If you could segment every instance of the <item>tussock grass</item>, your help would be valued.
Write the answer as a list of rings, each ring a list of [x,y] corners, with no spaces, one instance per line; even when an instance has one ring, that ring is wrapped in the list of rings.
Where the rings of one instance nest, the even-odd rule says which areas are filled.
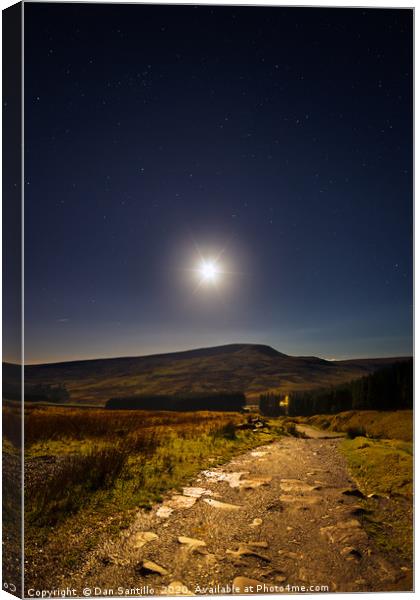
[[[381,439],[385,438],[390,439],[395,439],[407,441],[412,441],[413,437],[413,414],[411,410],[389,411],[375,411],[371,410],[359,411],[354,410],[331,415],[315,415],[310,417],[304,418],[304,421],[319,428],[343,432],[350,432],[350,436],[356,437],[361,434],[368,437]]]
[[[114,439],[123,438],[132,433],[145,429],[152,430],[157,427],[166,427],[182,430],[193,427],[207,430],[213,426],[223,425],[230,420],[237,422],[242,418],[240,414],[230,414],[206,411],[196,412],[132,411],[117,410],[109,411],[102,409],[70,409],[63,407],[28,408],[25,413],[25,446],[29,447],[43,440],[60,440],[64,439],[83,440],[90,438],[101,438]]]
[[[412,474],[413,467],[412,444],[395,440],[368,440],[362,437],[358,437],[353,440],[343,440],[342,448],[351,469],[362,490],[367,494],[374,493],[387,496],[394,495],[402,495],[410,497],[413,491]]]
[[[40,408],[26,411],[25,419],[26,457],[29,459],[55,457],[55,464],[41,477],[27,478],[25,488],[29,523],[50,525],[54,524],[79,510],[93,499],[96,492],[110,490],[107,498],[118,499],[120,506],[148,505],[160,497],[163,491],[178,484],[194,473],[212,454],[214,459],[227,457],[236,446],[243,447],[251,436],[236,432],[236,426],[244,419],[241,414],[204,412],[182,413],[165,413],[141,411],[71,410],[66,411],[60,408]]]
[[[366,495],[373,494],[380,497],[367,498],[364,503],[369,513],[363,518],[364,527],[381,549],[407,561],[412,562],[413,524],[413,508],[412,504],[413,484],[413,443],[396,440],[375,440],[358,437],[352,440],[348,439],[343,441],[342,450],[347,460],[353,476],[361,489]]]
[[[98,490],[110,488],[121,474],[127,460],[128,452],[122,447],[109,447],[84,454],[66,456],[58,468],[42,485],[32,488],[27,496],[27,508],[29,521],[41,525],[52,525],[64,515],[68,515],[78,511],[89,500],[89,494]]]

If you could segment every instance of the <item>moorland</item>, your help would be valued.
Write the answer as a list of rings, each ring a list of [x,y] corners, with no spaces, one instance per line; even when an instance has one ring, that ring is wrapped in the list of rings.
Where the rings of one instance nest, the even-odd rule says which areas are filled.
[[[195,393],[207,393],[216,391],[235,392],[239,390],[246,394],[249,403],[257,404],[261,393],[268,392],[287,393],[294,390],[302,390],[334,385],[360,377],[387,365],[406,358],[376,358],[339,361],[326,360],[316,357],[296,357],[281,353],[269,346],[254,344],[232,344],[221,346],[166,354],[138,357],[109,358],[37,365],[26,365],[25,370],[27,397],[33,387],[42,384],[64,387],[69,396],[64,398],[65,402],[103,406],[108,399],[118,396]],[[13,364],[4,366],[4,380],[17,384],[18,375],[14,373]]]

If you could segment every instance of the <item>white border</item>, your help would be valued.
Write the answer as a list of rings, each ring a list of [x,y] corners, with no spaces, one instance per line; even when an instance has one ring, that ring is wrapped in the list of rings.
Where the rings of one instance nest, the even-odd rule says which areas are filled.
[[[158,1],[144,0],[142,2],[113,0],[101,2],[81,0],[73,0],[73,2],[83,3],[142,4],[179,5],[210,5],[253,6],[260,7],[264,6],[297,7],[374,8],[402,8],[413,9],[415,3],[398,0],[384,0],[380,2],[369,0],[354,4],[346,2],[334,3],[327,0],[319,0],[315,2],[303,2],[292,0],[284,2],[277,0],[231,0],[227,2],[220,0],[205,1],[201,0],[162,0]],[[22,172],[22,298],[22,365],[24,357],[24,189],[24,91],[24,7],[22,13]],[[416,260],[417,250],[414,238],[413,242],[414,250],[414,283],[418,281],[417,275],[420,268]],[[2,10],[17,3],[12,0],[0,0],[0,6]],[[415,342],[420,325],[414,320],[414,345],[413,350],[415,356]],[[334,597],[343,598],[352,598],[361,595],[350,593],[348,594],[334,594]],[[417,108],[417,78],[414,79],[414,107]],[[0,600],[13,598],[15,597],[0,589]],[[419,157],[414,153],[414,174],[419,164]],[[414,210],[414,234],[419,217],[418,212]],[[419,64],[418,57],[418,45],[415,45],[415,65]],[[24,422],[23,415],[24,407],[22,401],[22,439],[24,439]],[[24,501],[22,493],[22,529],[24,526]],[[320,594],[305,594],[306,597],[315,599]],[[23,456],[24,448],[22,444],[22,478],[24,471],[24,465]],[[388,598],[396,597],[401,593],[387,593]],[[230,596],[214,596],[218,599],[228,599]],[[24,565],[24,548],[22,544],[22,565]],[[416,30],[416,12],[414,12],[414,30]],[[418,133],[416,120],[414,126],[414,134]],[[417,419],[415,419],[415,432],[417,436]],[[22,368],[22,386],[24,378],[24,368]],[[22,589],[24,583],[23,568],[22,570]],[[415,537],[415,549],[419,548]],[[416,463],[415,473],[417,477],[418,468]],[[63,2],[72,2],[72,0],[59,0]],[[415,583],[417,583],[417,574],[415,570]],[[44,0],[31,0],[35,2],[41,2]],[[267,597],[273,598],[278,596],[271,595]],[[2,296],[0,285],[0,301]],[[0,211],[0,226],[2,221]],[[0,58],[1,56],[1,43],[0,45]],[[0,246],[0,259],[2,250]],[[414,372],[417,376],[417,368]],[[211,596],[205,596],[206,600]],[[2,331],[0,322],[0,333]]]

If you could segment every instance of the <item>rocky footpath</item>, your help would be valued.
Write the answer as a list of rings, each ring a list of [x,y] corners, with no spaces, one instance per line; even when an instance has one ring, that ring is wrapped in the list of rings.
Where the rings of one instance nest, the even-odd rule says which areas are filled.
[[[199,595],[233,593],[270,593],[316,591],[344,592],[351,591],[408,590],[412,588],[410,564],[391,562],[375,549],[362,526],[364,509],[360,504],[361,493],[349,476],[344,459],[338,450],[339,439],[312,434],[306,427],[303,438],[289,437],[246,453],[221,467],[201,472],[191,484],[181,490],[168,494],[164,502],[148,512],[140,510],[130,528],[116,540],[109,541],[93,552],[82,570],[74,576],[71,585],[96,587],[111,595],[121,588],[128,590],[138,589],[146,595]]]

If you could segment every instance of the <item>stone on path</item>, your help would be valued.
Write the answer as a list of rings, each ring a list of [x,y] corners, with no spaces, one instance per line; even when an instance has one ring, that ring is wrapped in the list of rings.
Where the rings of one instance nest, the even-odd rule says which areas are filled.
[[[218,501],[213,499],[205,498],[204,501],[212,507],[227,511],[234,511],[241,510],[242,506],[230,504],[228,503]]]
[[[301,505],[310,504],[312,505],[319,504],[323,501],[321,496],[308,495],[302,496],[284,495],[280,495],[280,501],[284,503],[294,504]]]
[[[270,477],[260,477],[256,478],[240,480],[239,483],[238,487],[241,489],[255,489],[259,487],[267,485],[271,482],[272,478]]]
[[[367,539],[367,534],[362,528],[360,522],[353,518],[352,520],[337,524],[321,528],[320,533],[328,538],[330,542],[335,543],[345,542],[346,544],[356,543]]]
[[[178,538],[178,542],[182,544],[187,546],[189,550],[193,551],[200,547],[204,547],[207,545],[204,541],[197,539],[184,536],[179,536]]]
[[[152,532],[139,532],[133,535],[133,546],[138,549],[142,548],[145,544],[151,541],[158,539],[158,535]]]
[[[195,498],[199,498],[204,495],[208,495],[210,496],[213,494],[212,491],[206,489],[201,487],[184,487],[183,490],[183,495],[186,496]]]
[[[172,498],[165,503],[168,507],[175,509],[185,509],[190,508],[197,502],[197,497],[187,496],[177,494],[172,496]]]
[[[283,558],[294,560],[301,559],[303,558],[303,555],[299,554],[298,553],[286,550],[280,550],[279,549],[278,554]]]
[[[248,593],[251,594],[255,594],[261,592],[264,586],[263,582],[245,577],[236,577],[233,581],[233,593],[240,594]]]
[[[297,493],[301,493],[314,491],[319,489],[319,486],[311,485],[303,481],[298,480],[294,479],[281,479],[280,487],[283,491]]]
[[[234,472],[230,473],[218,471],[212,471],[208,470],[201,473],[207,478],[214,481],[225,481],[229,483],[230,487],[234,488],[239,486],[239,482],[243,474],[244,476],[248,472]]]
[[[259,548],[268,548],[268,542],[264,541],[256,541],[254,542],[243,542],[242,545]]]
[[[157,516],[160,518],[165,519],[167,518],[173,513],[174,509],[168,506],[163,505],[159,507],[156,513],[156,517]]]
[[[146,560],[144,560],[141,564],[140,570],[143,572],[148,573],[154,573],[158,574],[162,576],[168,574],[168,571],[163,567],[152,561]]]
[[[236,551],[227,549],[225,553],[240,560],[244,556],[252,556],[268,562],[270,561],[270,558],[264,555],[260,554],[257,550],[260,548],[268,548],[267,542],[249,542],[245,543],[241,543]]]
[[[169,596],[175,595],[190,596],[194,596],[195,594],[188,589],[181,581],[171,581],[165,589],[165,590]]]
[[[255,518],[251,524],[250,523],[250,527],[256,528],[261,526],[263,522],[261,518]]]

